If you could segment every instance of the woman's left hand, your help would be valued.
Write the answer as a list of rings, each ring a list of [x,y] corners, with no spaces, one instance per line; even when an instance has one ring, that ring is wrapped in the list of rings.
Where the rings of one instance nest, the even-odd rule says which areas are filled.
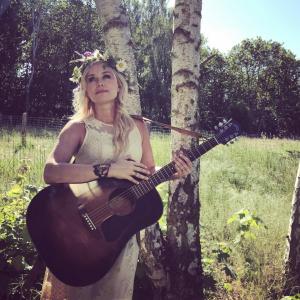
[[[178,179],[182,177],[184,177],[191,173],[192,169],[192,163],[190,159],[186,156],[182,150],[178,150],[180,151],[176,151],[173,157],[173,161],[175,162],[175,167],[177,172],[173,175],[172,179]]]

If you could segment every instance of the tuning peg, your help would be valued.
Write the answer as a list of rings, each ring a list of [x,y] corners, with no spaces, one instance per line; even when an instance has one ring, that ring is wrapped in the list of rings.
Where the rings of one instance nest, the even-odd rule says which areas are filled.
[[[224,124],[228,122],[227,121],[224,117],[223,122]]]
[[[214,126],[214,129],[217,130],[218,130],[218,126]]]
[[[221,122],[219,122],[218,126],[221,127],[223,126],[223,123]]]

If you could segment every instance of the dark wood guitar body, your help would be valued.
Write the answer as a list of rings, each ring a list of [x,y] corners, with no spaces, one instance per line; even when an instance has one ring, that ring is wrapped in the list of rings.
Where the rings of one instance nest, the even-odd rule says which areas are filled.
[[[121,180],[106,179],[101,183],[96,182],[74,185],[60,184],[47,187],[35,196],[28,207],[27,216],[27,227],[33,242],[50,271],[61,281],[72,286],[84,286],[95,282],[105,275],[111,267],[127,241],[136,233],[142,229],[156,222],[161,216],[163,209],[162,201],[157,191],[153,189],[142,197],[135,201],[132,196],[128,199],[121,194],[132,185],[129,181]],[[76,190],[84,188],[80,195],[76,195]],[[119,199],[117,195],[121,195]]]

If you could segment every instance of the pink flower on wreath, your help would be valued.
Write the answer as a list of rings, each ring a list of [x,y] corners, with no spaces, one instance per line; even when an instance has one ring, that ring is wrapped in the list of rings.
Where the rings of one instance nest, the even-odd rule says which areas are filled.
[[[87,51],[85,52],[84,52],[83,56],[88,57],[92,55],[92,52],[88,51]]]

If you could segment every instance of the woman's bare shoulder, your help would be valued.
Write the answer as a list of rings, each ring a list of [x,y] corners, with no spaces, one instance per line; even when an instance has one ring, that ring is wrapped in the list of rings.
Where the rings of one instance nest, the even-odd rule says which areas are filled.
[[[80,143],[82,143],[84,139],[86,132],[85,125],[84,121],[83,121],[72,120],[68,121],[61,131],[59,135],[59,139],[69,139],[67,140],[73,139],[75,142],[76,140]]]
[[[84,121],[71,120],[69,121],[68,121],[62,129],[60,133],[60,135],[65,134],[85,134],[85,125]]]

